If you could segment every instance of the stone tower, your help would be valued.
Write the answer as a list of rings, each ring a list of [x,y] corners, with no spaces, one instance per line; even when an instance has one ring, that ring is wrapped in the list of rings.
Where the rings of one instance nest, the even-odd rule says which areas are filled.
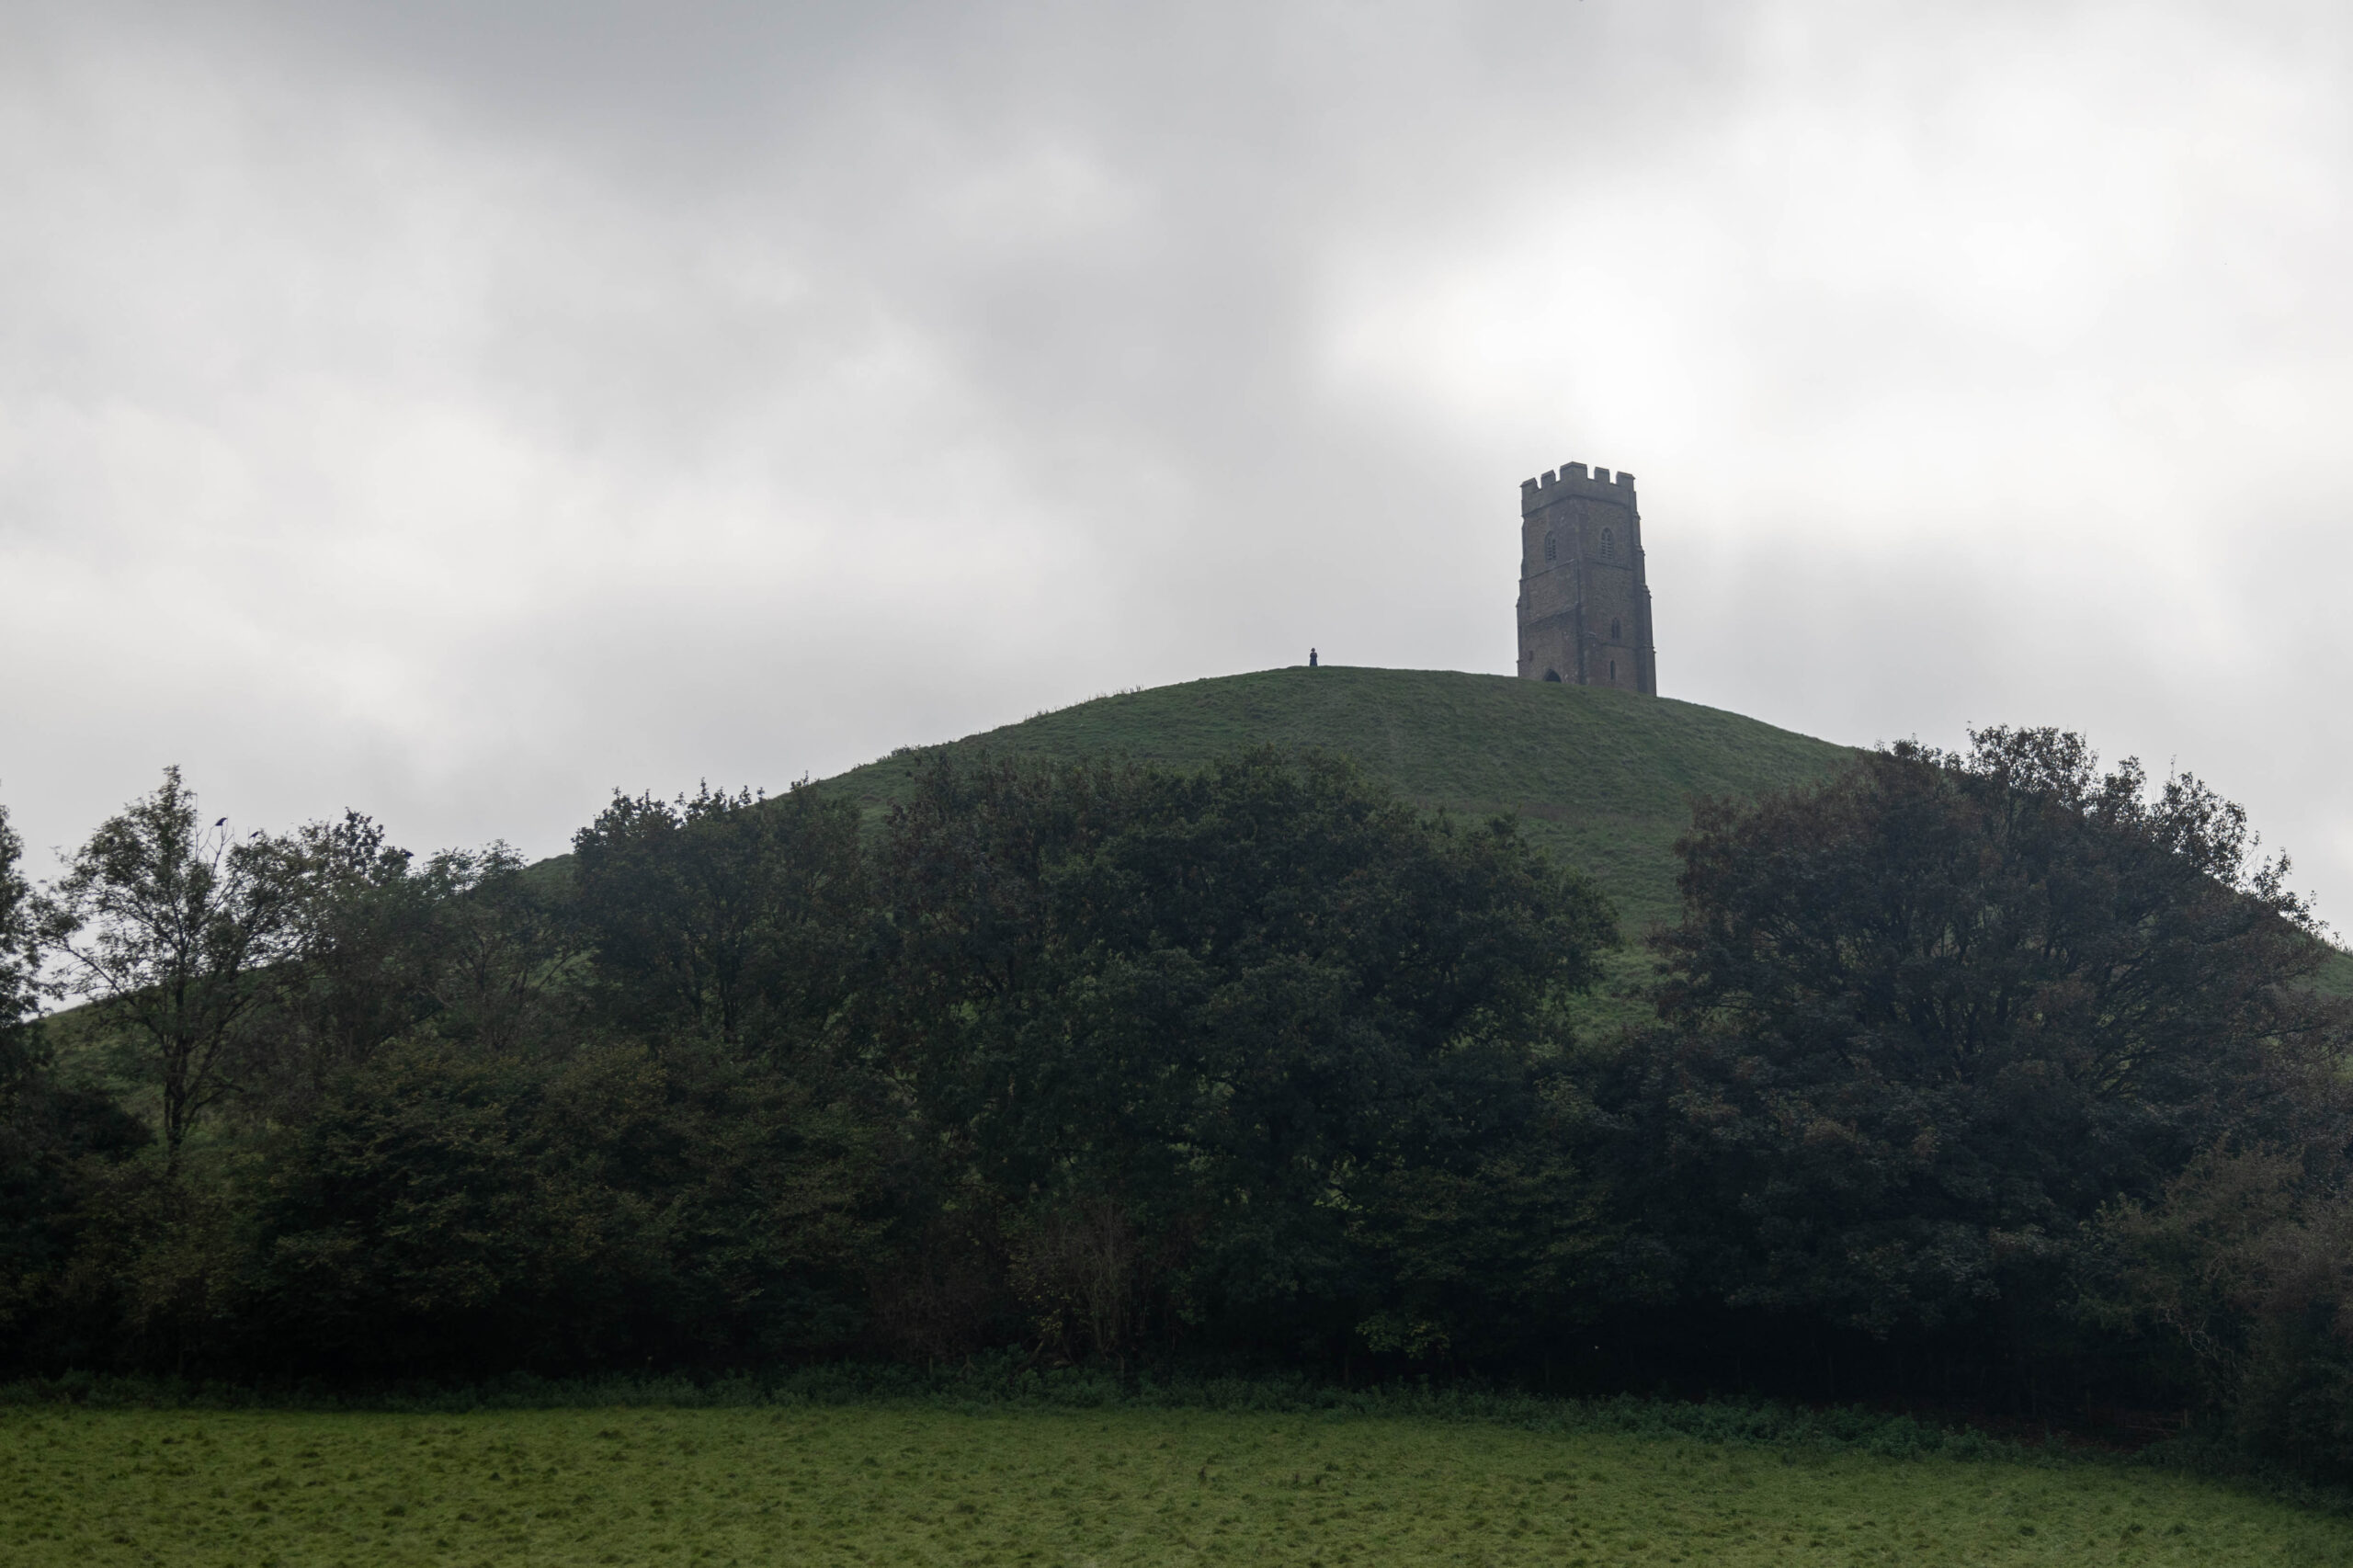
[[[1651,607],[1632,475],[1574,463],[1522,483],[1522,578],[1518,607],[1518,675],[1524,678],[1612,687],[1646,695],[1657,694]]]

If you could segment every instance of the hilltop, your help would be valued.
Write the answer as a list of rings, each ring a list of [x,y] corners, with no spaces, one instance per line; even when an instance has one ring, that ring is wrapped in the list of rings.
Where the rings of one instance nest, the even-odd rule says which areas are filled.
[[[1473,818],[1516,812],[1529,838],[1593,878],[1617,903],[1629,937],[1676,915],[1674,840],[1687,825],[1693,795],[1755,795],[1822,778],[1855,754],[1849,749],[1695,703],[1483,674],[1326,666],[1265,670],[1103,697],[936,747],[909,748],[824,782],[822,789],[849,790],[872,812],[904,796],[922,759],[938,749],[1063,760],[1111,755],[1182,769],[1249,746],[1316,747],[1351,755],[1374,777],[1419,804]]]

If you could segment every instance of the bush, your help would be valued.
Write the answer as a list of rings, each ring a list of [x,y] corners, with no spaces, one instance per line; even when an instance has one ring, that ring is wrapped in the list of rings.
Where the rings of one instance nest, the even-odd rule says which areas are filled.
[[[2096,1302],[2103,1316],[2155,1338],[2186,1371],[2205,1409],[2252,1453],[2332,1482],[2353,1479],[2353,1187],[2312,1176],[2307,1156],[2263,1147],[2234,1150],[2220,1145],[2203,1153],[2149,1205],[2122,1202],[2102,1216],[2097,1231],[2106,1270]]]

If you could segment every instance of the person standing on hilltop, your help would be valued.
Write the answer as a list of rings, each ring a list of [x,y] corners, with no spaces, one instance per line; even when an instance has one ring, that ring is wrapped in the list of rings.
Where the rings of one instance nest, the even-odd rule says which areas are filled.
[[[1311,647],[1309,662],[1309,667],[1313,668],[1318,666],[1318,654],[1315,648]]]

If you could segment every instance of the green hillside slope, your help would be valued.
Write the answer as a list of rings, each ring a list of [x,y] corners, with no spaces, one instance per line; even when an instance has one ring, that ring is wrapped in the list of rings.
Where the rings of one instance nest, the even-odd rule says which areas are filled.
[[[1108,696],[952,743],[952,749],[1058,759],[1111,755],[1184,768],[1247,746],[1319,747],[1348,754],[1407,798],[1469,816],[1517,812],[1530,837],[1595,878],[1618,903],[1630,937],[1676,912],[1674,840],[1686,825],[1694,794],[1752,795],[1822,778],[1853,752],[1717,709],[1620,692],[1483,675],[1327,666],[1278,669]],[[904,793],[926,748],[902,752],[825,782],[879,810]]]
[[[1182,768],[1258,744],[1341,751],[1410,800],[1473,819],[1514,812],[1530,840],[1592,877],[1616,903],[1628,945],[1606,964],[1611,974],[1597,1018],[1634,1017],[1631,999],[1650,966],[1639,937],[1677,914],[1675,840],[1688,824],[1689,798],[1704,794],[1754,795],[1824,777],[1854,752],[1717,709],[1610,690],[1462,673],[1325,666],[1275,669],[1108,696],[947,744],[945,749],[1062,760],[1113,756]],[[872,814],[903,797],[930,747],[911,747],[817,784],[821,790],[851,791]],[[566,853],[535,864],[529,874],[554,888],[569,882],[573,858]],[[51,1019],[63,1049],[78,1049],[78,1008]]]

